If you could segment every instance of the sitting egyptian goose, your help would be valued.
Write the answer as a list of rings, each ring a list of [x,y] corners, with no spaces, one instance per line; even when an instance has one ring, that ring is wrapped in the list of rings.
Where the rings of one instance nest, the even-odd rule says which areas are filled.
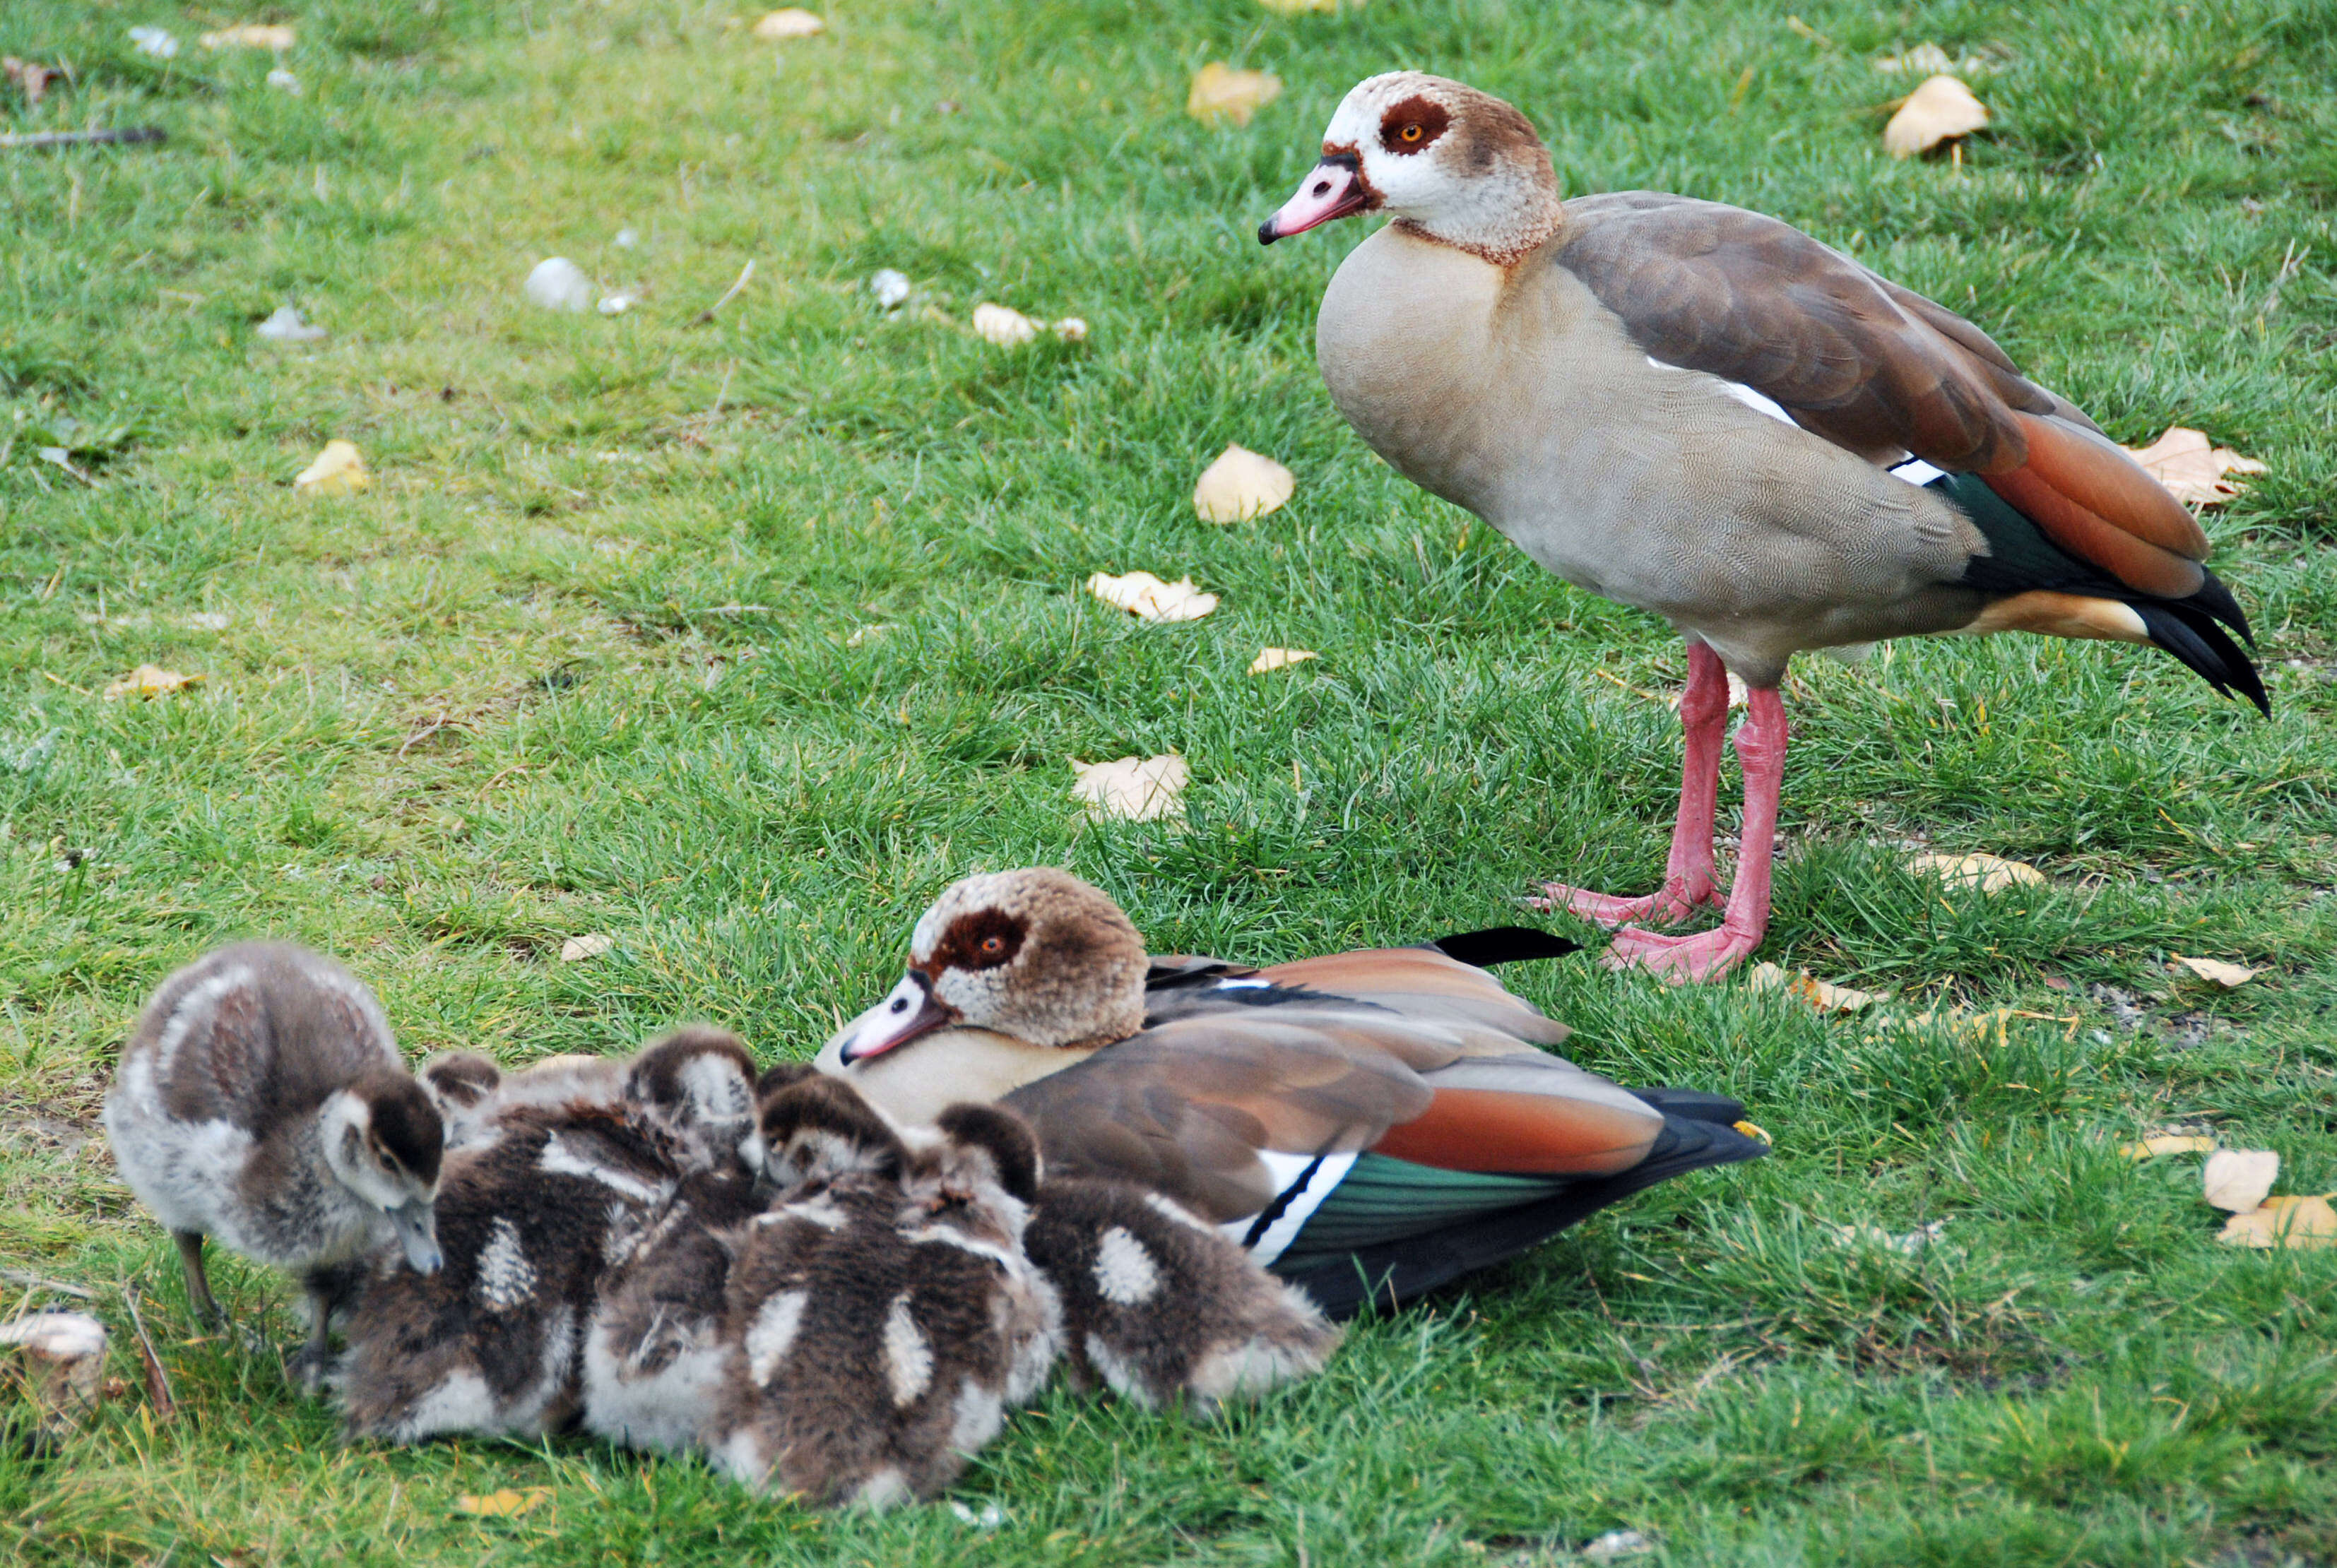
[[[1031,869],[971,877],[948,888],[915,926],[906,976],[889,996],[846,1026],[816,1057],[901,1123],[929,1121],[946,1100],[998,1100],[1036,1128],[1049,1174],[1129,1180],[1205,1217],[1337,1317],[1373,1299],[1397,1302],[1517,1253],[1625,1195],[1692,1169],[1758,1156],[1765,1144],[1733,1129],[1744,1108],[1723,1096],[1665,1090],[1628,1091],[1542,1049],[1568,1033],[1474,966],[1433,947],[1352,952],[1254,969],[1201,957],[1150,959],[1129,919],[1101,891],[1058,870]],[[1540,934],[1492,932],[1446,940],[1481,961],[1553,950]]]
[[[1609,959],[1697,979],[1719,974],[1754,950],[1765,935],[1786,725],[1778,688],[1794,653],[1922,633],[2021,631],[2158,645],[2209,681],[2270,711],[2256,669],[2224,628],[2250,637],[2240,606],[2203,564],[2209,544],[2191,515],[2073,404],[2029,381],[1984,332],[1778,220],[1721,204],[1646,191],[1560,200],[1550,157],[1523,114],[1460,83],[1406,71],[1369,78],[1349,93],[1325,131],[1320,163],[1258,233],[1266,244],[1357,212],[1394,218],[1348,254],[1326,291],[1317,323],[1317,359],[1335,404],[1366,443],[1412,481],[1475,513],[1569,583],[1667,618],[1689,642],[1684,781],[1666,880],[1654,895],[1622,900],[1550,883],[1548,902],[1604,922],[1676,922],[1718,898],[1711,844],[1729,671],[1749,687],[1749,716],[1736,738],[1746,781],[1741,853],[1720,927],[1690,936],[1620,930]]]
[[[210,1235],[241,1254],[302,1276],[311,1311],[311,1339],[288,1365],[300,1382],[312,1388],[326,1369],[328,1320],[355,1277],[351,1266],[369,1249],[395,1239],[416,1271],[439,1267],[434,1209],[442,1158],[443,1127],[432,1103],[406,1066],[375,996],[337,963],[299,947],[249,942],[220,950],[174,973],[155,992],[125,1047],[103,1117],[122,1179],[175,1237],[192,1306],[208,1321],[225,1321],[208,1285],[201,1248]]]

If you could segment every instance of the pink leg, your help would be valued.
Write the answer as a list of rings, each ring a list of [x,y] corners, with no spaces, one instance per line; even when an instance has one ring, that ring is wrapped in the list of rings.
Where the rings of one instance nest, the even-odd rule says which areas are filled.
[[[1671,924],[1686,919],[1698,905],[1719,902],[1715,881],[1713,841],[1720,760],[1728,702],[1726,672],[1718,656],[1705,643],[1689,644],[1689,675],[1680,703],[1685,755],[1681,791],[1665,881],[1657,892],[1637,898],[1616,897],[1557,883],[1544,884],[1543,896],[1524,901],[1531,909],[1560,909],[1609,926],[1642,920]]]
[[[1718,978],[1752,953],[1764,939],[1770,911],[1774,844],[1788,732],[1780,693],[1773,689],[1750,692],[1747,717],[1735,740],[1743,767],[1745,792],[1740,857],[1721,926],[1711,930],[1687,936],[1667,936],[1629,928],[1618,932],[1604,959],[1612,968],[1637,966],[1670,978],[1699,980]]]

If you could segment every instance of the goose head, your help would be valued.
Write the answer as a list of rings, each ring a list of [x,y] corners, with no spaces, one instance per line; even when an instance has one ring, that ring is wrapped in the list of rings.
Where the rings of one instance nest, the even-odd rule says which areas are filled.
[[[886,998],[846,1025],[820,1055],[819,1065],[828,1072],[854,1068],[944,1031],[979,1031],[1039,1052],[1063,1053],[1059,1066],[1141,1029],[1148,961],[1141,936],[1112,901],[1094,887],[1059,870],[1032,868],[969,877],[946,889],[914,928],[906,973]]]
[[[318,1113],[324,1158],[336,1181],[385,1218],[411,1265],[419,1272],[435,1272],[443,1260],[435,1232],[435,1202],[444,1150],[444,1126],[437,1108],[416,1079],[403,1072],[371,1072],[330,1096]]]
[[[1396,72],[1368,78],[1349,92],[1325,131],[1321,160],[1286,204],[1259,226],[1259,239],[1266,245],[1358,212],[1385,212],[1415,235],[1465,249],[1500,266],[1514,263],[1556,233],[1561,221],[1559,189],[1550,156],[1527,118],[1509,103],[1455,81],[1414,72]]]

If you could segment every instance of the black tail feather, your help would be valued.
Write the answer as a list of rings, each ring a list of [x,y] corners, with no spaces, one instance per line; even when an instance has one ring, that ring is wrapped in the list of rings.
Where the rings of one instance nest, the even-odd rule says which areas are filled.
[[[2208,570],[2199,589],[2181,600],[2140,592],[2068,554],[2051,542],[2033,521],[2002,500],[1976,473],[1948,473],[1930,483],[1965,513],[1988,541],[1990,553],[1974,557],[1966,567],[1963,582],[1984,592],[2009,596],[2040,589],[2121,602],[2136,610],[2150,640],[2205,679],[2221,695],[2244,696],[2269,717],[2270,701],[2254,663],[2224,629],[2227,626],[2253,649],[2254,640],[2244,612],[2227,586]]]
[[[1317,1305],[1335,1320],[1351,1317],[1367,1305],[1390,1310],[1465,1275],[1522,1253],[1609,1205],[1689,1171],[1758,1158],[1768,1152],[1766,1144],[1716,1123],[1668,1115],[1652,1150],[1639,1164],[1617,1175],[1573,1183],[1543,1201],[1496,1213],[1433,1233],[1361,1249],[1335,1263],[1320,1264],[1282,1277],[1305,1290]]]
[[[1511,962],[1557,957],[1582,950],[1579,942],[1535,929],[1520,926],[1504,926],[1450,935],[1422,944],[1472,967],[1486,969]]]

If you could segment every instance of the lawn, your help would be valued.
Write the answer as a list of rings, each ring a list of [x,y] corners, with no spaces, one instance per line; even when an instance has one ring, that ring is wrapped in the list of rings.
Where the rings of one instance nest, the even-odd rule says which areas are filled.
[[[1610,1530],[1641,1531],[1663,1563],[2317,1563],[2337,1561],[2337,1254],[2222,1248],[2193,1156],[2135,1163],[2117,1145],[2169,1121],[2283,1155],[2284,1193],[2337,1186],[2337,10],[2330,3],[1753,5],[1402,0],[1285,18],[1246,0],[839,0],[820,38],[759,43],[735,0],[318,0],[263,10],[299,30],[275,90],[266,51],[205,53],[194,34],[246,15],[110,0],[9,0],[0,52],[74,66],[38,109],[0,97],[5,130],[156,124],[165,143],[0,157],[0,1257],[93,1293],[128,1388],[59,1456],[0,1456],[0,1555],[32,1563],[1559,1563]],[[1341,424],[1312,365],[1314,305],[1360,223],[1260,251],[1255,224],[1288,194],[1348,85],[1399,63],[1452,73],[1515,100],[1546,132],[1569,191],[1659,187],[1771,210],[1971,317],[2129,444],[2185,423],[2270,465],[2206,526],[2261,638],[2270,724],[2147,649],[2029,639],[1915,643],[1797,666],[1772,959],[1894,998],[1879,1010],[2015,1008],[1994,1033],[1827,1014],[1739,982],[1675,989],[1575,959],[1506,971],[1611,1076],[1734,1093],[1776,1139],[1773,1158],[1664,1186],[1423,1307],[1359,1327],[1325,1377],[1206,1425],[1052,1394],[983,1455],[950,1506],[832,1518],[582,1440],[350,1450],[268,1357],[196,1332],[167,1240],[115,1179],[94,1120],[115,1048],[148,989],[209,946],[264,932],[337,953],[378,989],[408,1050],[618,1051],[690,1017],[735,1027],[765,1060],[802,1056],[892,982],[915,912],[967,871],[1051,861],[1110,888],[1160,950],[1264,960],[1508,921],[1538,875],[1631,891],[1660,872],[1677,767],[1678,643],[1656,621],[1573,590],[1382,465]],[[1877,55],[1923,41],[1993,63],[1971,80],[1998,119],[1957,163],[1884,159]],[[1067,762],[1175,751],[1194,772],[1184,823],[1087,823]],[[1194,476],[1230,440],[1288,463],[1297,497],[1266,519],[1219,528],[1192,516]],[[1224,605],[1198,623],[1144,627],[1083,593],[1090,571],[1194,575]],[[1190,72],[1210,59],[1274,70],[1286,88],[1247,128],[1203,128],[1182,112]],[[1900,869],[1914,847],[2033,862],[2047,885],[1959,895]],[[531,307],[521,280],[553,253],[640,303],[612,317]],[[981,300],[1090,324],[1085,342],[997,349],[966,327]],[[122,1288],[140,1286],[181,1406],[160,1422],[142,1396]],[[213,1278],[275,1344],[296,1333],[282,1282],[232,1262]],[[289,481],[330,437],[363,447],[373,488],[319,500]],[[108,702],[103,688],[145,662],[202,677],[175,696]],[[1834,1225],[1938,1223],[1926,1250],[1839,1245]],[[2262,968],[2231,992],[2169,974],[2177,951]],[[456,1514],[459,1495],[548,1487],[515,1518]],[[252,326],[290,302],[331,336],[272,346]],[[1323,655],[1269,677],[1243,672],[1266,644]],[[887,317],[865,286],[884,267],[918,291]],[[132,47],[139,23],[181,35],[167,63]]]

